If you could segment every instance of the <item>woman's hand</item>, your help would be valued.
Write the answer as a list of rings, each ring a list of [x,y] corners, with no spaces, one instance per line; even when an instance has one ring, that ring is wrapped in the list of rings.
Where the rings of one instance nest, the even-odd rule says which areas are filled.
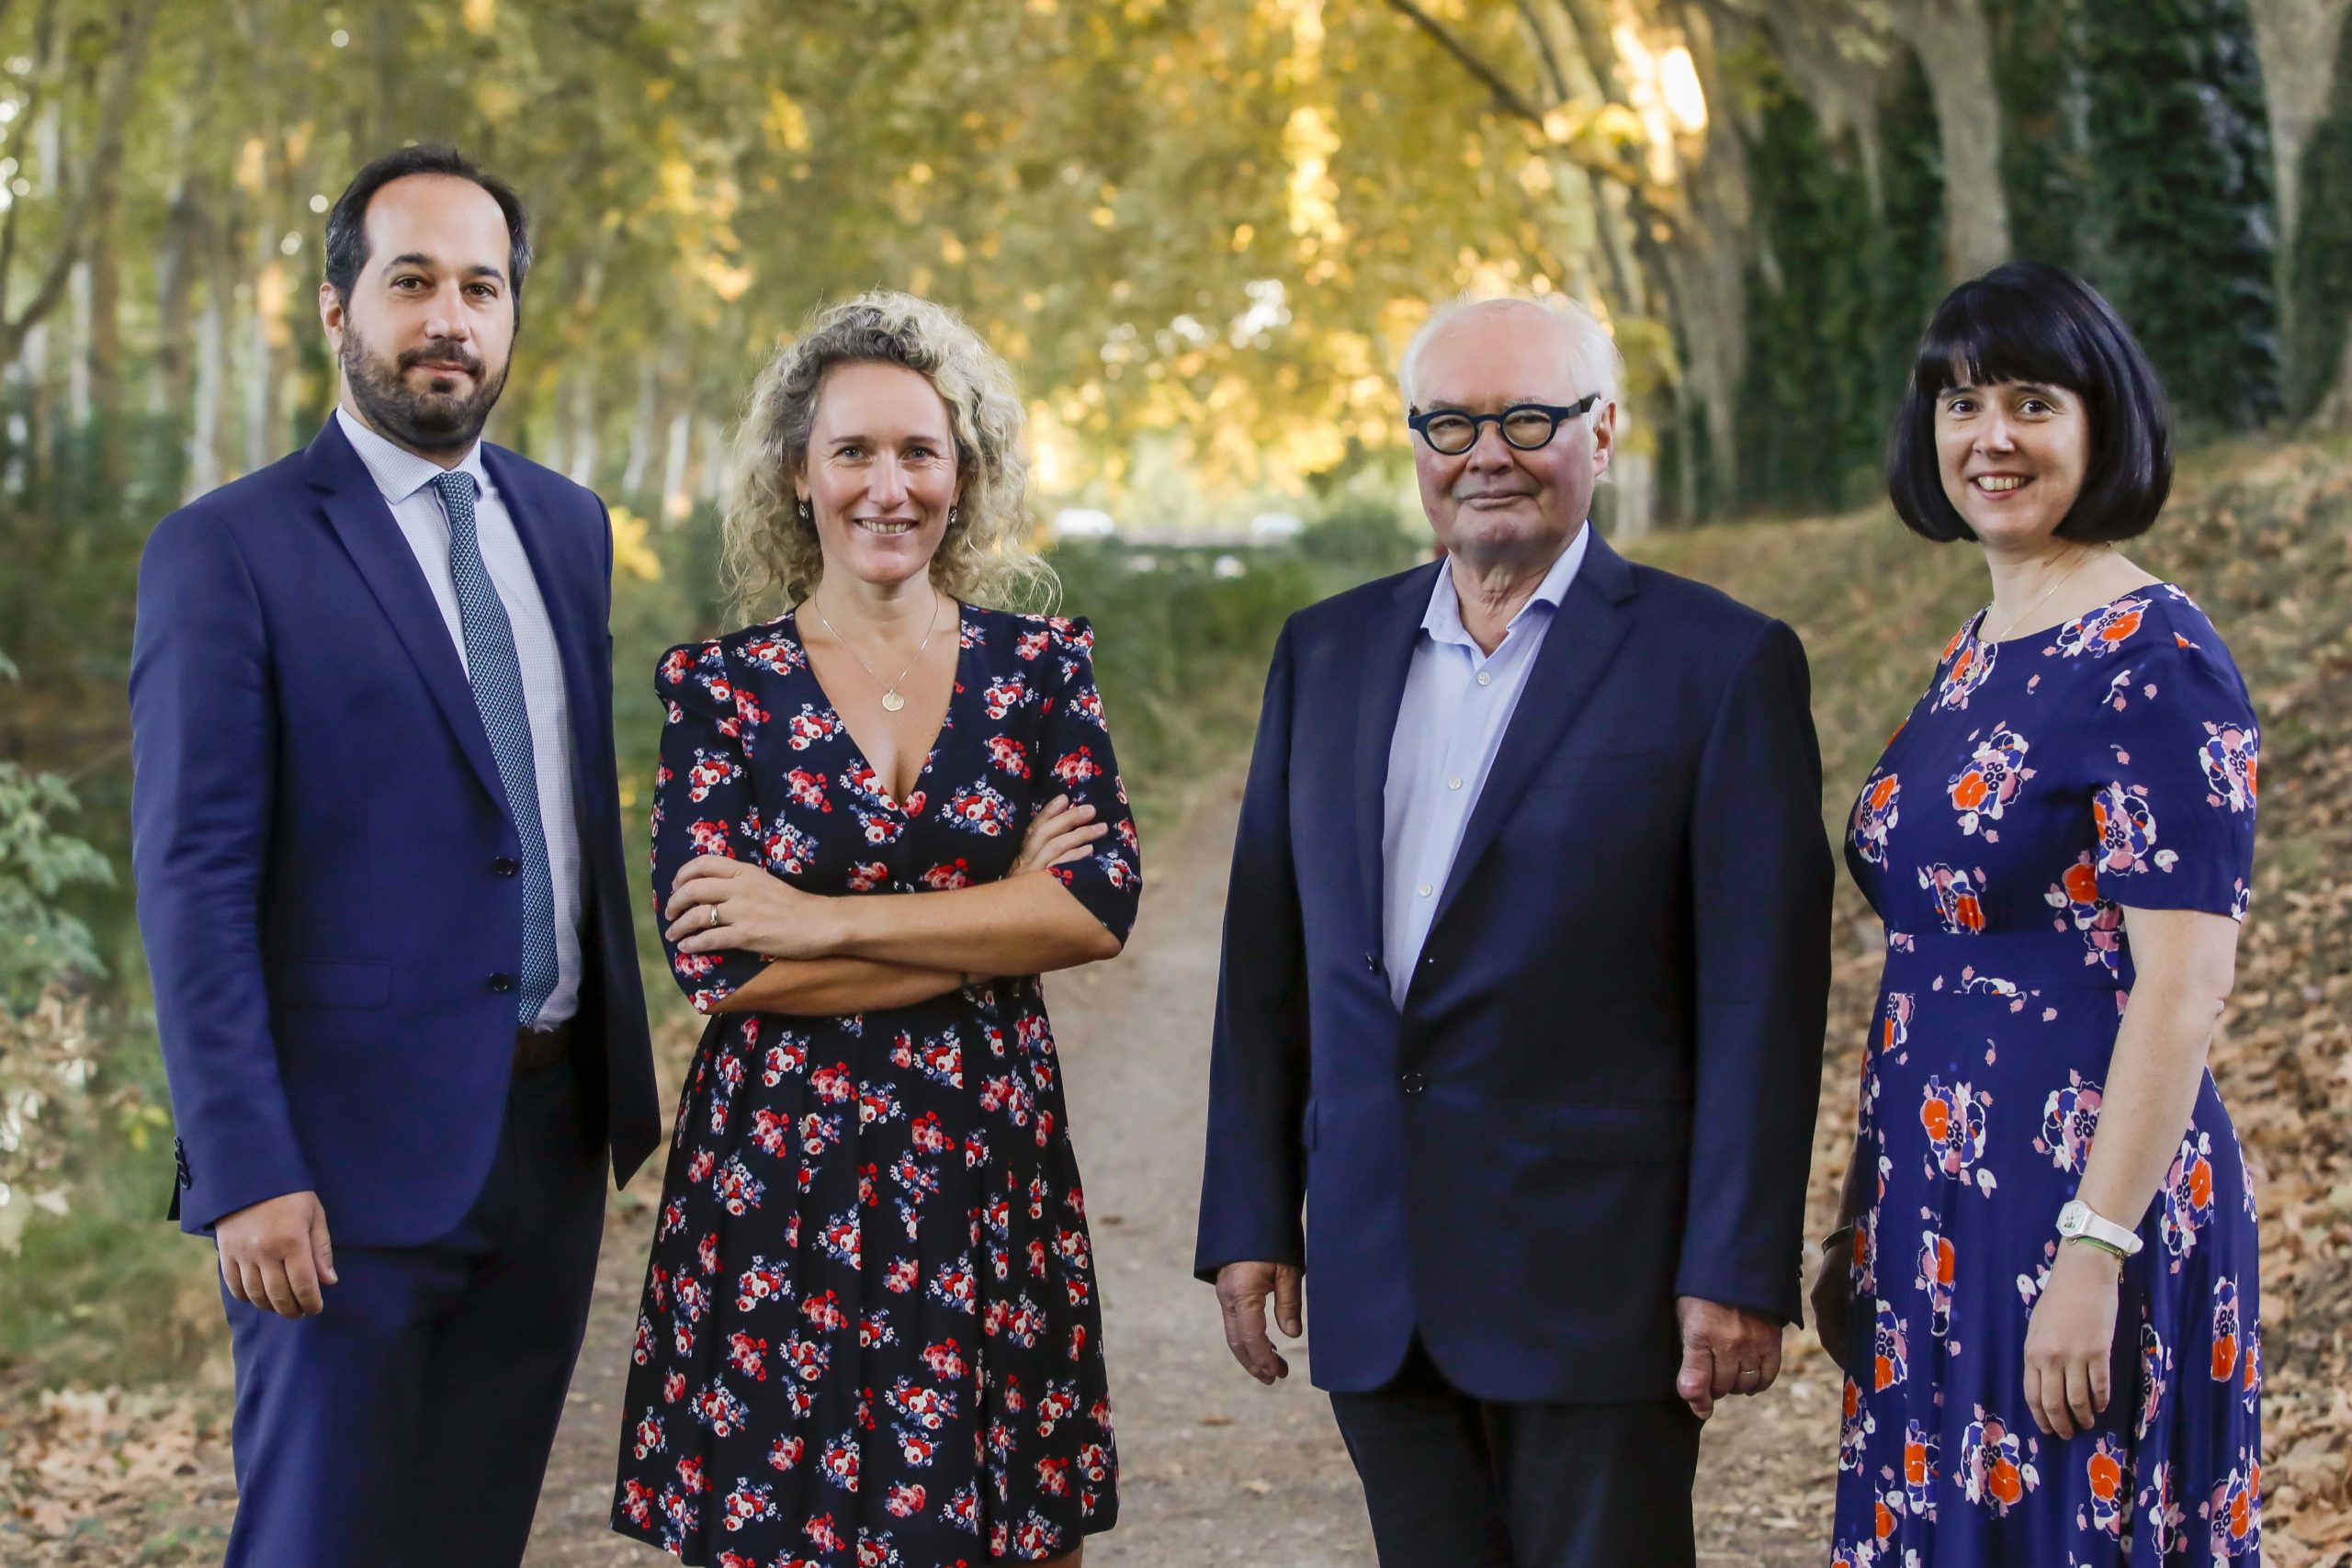
[[[786,960],[828,956],[837,940],[832,910],[835,900],[798,890],[761,867],[724,856],[701,855],[682,865],[662,914],[671,922],[663,934],[684,953],[738,950]]]
[[[1072,806],[1067,795],[1057,795],[1036,813],[1028,826],[1012,874],[1036,871],[1084,858],[1088,847],[1108,830],[1107,826],[1094,821],[1095,808],[1090,805]]]
[[[2043,1432],[2065,1439],[2091,1427],[2110,1402],[2110,1360],[2117,1314],[2121,1259],[2086,1244],[2062,1242],[2040,1299],[2031,1311],[2025,1348],[2024,1395],[2028,1411]]]

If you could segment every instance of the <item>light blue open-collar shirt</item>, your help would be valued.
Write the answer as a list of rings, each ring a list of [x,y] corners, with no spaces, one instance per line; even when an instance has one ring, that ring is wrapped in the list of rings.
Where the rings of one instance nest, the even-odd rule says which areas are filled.
[[[1391,745],[1384,798],[1383,898],[1385,963],[1392,998],[1400,1010],[1465,829],[1553,620],[1588,551],[1589,522],[1579,529],[1511,622],[1492,654],[1484,653],[1464,626],[1450,566],[1438,570],[1408,668]]]

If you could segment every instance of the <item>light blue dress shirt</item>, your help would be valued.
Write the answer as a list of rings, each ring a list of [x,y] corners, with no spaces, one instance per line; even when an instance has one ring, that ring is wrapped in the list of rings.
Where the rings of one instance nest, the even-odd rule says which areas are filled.
[[[576,1014],[583,964],[578,927],[582,905],[581,851],[573,803],[571,730],[560,650],[537,581],[516,528],[486,467],[478,440],[458,467],[476,481],[476,525],[486,570],[505,609],[515,643],[530,727],[535,773],[555,905],[559,980],[536,1021],[549,1028]],[[432,592],[462,667],[467,661],[461,615],[450,566],[451,540],[447,516],[433,479],[444,471],[439,466],[390,442],[338,407],[335,417],[388,505]]]
[[[1400,1010],[1464,833],[1555,615],[1586,554],[1591,526],[1585,524],[1511,621],[1492,654],[1484,654],[1464,626],[1450,567],[1438,571],[1410,660],[1390,750],[1384,801],[1384,957],[1392,998]]]

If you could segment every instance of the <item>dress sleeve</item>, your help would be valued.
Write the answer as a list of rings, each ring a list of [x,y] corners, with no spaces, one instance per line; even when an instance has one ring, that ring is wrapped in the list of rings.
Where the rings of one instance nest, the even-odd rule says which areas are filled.
[[[662,913],[680,868],[699,854],[718,854],[759,864],[763,829],[743,745],[743,716],[720,644],[688,644],[668,651],[657,667],[655,687],[666,711],[651,809],[653,908],[657,927],[667,927]],[[759,972],[767,960],[735,949],[711,953],[685,953],[664,939],[673,976],[698,1011],[706,1012]]]
[[[1049,869],[1123,944],[1135,920],[1141,885],[1139,844],[1128,800],[1114,761],[1091,661],[1092,631],[1086,620],[1056,618],[1048,622],[1057,676],[1044,710],[1041,750],[1052,780],[1040,780],[1040,799],[1066,793],[1073,805],[1091,805],[1109,831],[1095,841],[1090,857]]]
[[[2106,698],[2110,720],[2107,750],[2092,781],[2098,897],[2127,907],[2201,910],[2244,919],[2251,891],[2260,731],[2243,682],[2211,625],[2199,615],[2176,613],[2153,629],[2157,644],[2116,681]]]

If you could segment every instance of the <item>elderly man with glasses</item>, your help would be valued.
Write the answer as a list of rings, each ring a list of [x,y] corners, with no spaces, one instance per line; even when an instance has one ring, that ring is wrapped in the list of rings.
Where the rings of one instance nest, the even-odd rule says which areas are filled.
[[[1310,606],[1287,624],[1273,658],[1234,854],[1213,1051],[1210,1123],[1195,1269],[1217,1287],[1228,1347],[1261,1383],[1288,1374],[1265,1320],[1297,1337],[1312,1296],[1314,1382],[1326,1391],[1364,1487],[1382,1568],[1540,1568],[1695,1560],[1690,1497],[1702,1422],[1720,1397],[1761,1393],[1779,1372],[1782,1327],[1799,1318],[1802,1215],[1826,1020],[1831,875],[1804,649],[1790,628],[1706,587],[1625,560],[1596,534],[1587,511],[1616,443],[1618,356],[1604,327],[1580,310],[1506,299],[1443,307],[1408,346],[1401,369],[1421,499],[1442,559]]]

